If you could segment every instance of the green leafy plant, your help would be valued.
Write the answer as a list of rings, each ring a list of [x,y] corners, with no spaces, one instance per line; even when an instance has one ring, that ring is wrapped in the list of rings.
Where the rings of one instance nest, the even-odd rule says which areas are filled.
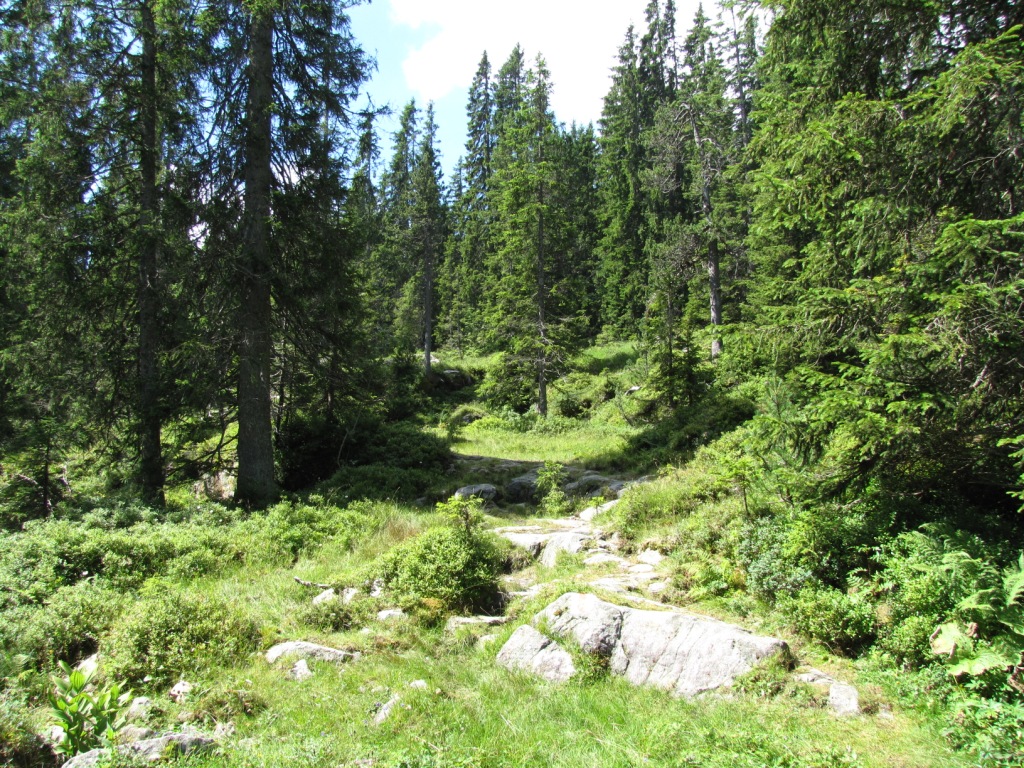
[[[553,516],[561,516],[568,515],[572,510],[572,503],[561,488],[566,476],[564,468],[559,462],[548,461],[538,470],[537,491],[542,498],[540,505],[544,513]]]
[[[54,749],[57,753],[71,756],[99,747],[108,747],[113,744],[117,732],[125,723],[124,710],[132,698],[130,691],[121,692],[121,686],[115,682],[102,685],[94,684],[96,665],[83,665],[73,668],[62,660],[59,664],[63,676],[51,678],[55,687],[48,697],[56,726],[63,732]]]
[[[940,625],[930,639],[933,652],[946,656],[951,676],[959,676],[965,674],[974,677],[999,669],[1006,671],[1008,685],[1024,694],[1024,552],[1016,563],[1004,571],[1002,584],[992,588],[980,590],[960,603],[958,610],[977,619],[964,628],[960,622],[950,622]]]

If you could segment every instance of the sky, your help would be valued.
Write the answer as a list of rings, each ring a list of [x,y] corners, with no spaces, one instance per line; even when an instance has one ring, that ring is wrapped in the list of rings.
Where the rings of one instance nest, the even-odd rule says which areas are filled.
[[[464,150],[468,90],[483,52],[487,52],[495,74],[518,42],[531,63],[542,52],[553,78],[552,107],[559,122],[597,123],[620,45],[631,22],[642,31],[647,0],[376,0],[350,9],[353,33],[364,49],[377,59],[377,70],[364,90],[377,106],[389,105],[395,114],[380,121],[378,127],[387,137],[398,129],[397,115],[412,97],[422,109],[434,101],[443,169],[448,177]],[[677,35],[682,35],[696,12],[697,0],[677,0]],[[390,141],[382,141],[384,162],[390,157]]]

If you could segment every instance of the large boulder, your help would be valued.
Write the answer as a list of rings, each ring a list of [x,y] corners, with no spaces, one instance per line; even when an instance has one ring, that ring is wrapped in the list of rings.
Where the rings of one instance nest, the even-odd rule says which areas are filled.
[[[524,503],[534,501],[537,495],[537,472],[531,472],[512,479],[507,482],[504,487],[504,495],[506,500],[511,503]]]
[[[583,650],[608,658],[610,671],[637,685],[649,685],[686,697],[730,686],[735,679],[770,658],[789,655],[787,643],[776,638],[755,635],[737,626],[710,618],[671,611],[645,610],[614,605],[589,594],[566,593],[534,617],[534,623],[543,623],[555,637],[572,637]]]
[[[457,499],[479,498],[485,501],[492,501],[497,497],[498,493],[497,487],[491,484],[483,483],[482,484],[470,485],[459,488],[454,495]]]
[[[528,671],[552,682],[565,682],[577,673],[571,657],[561,646],[529,625],[523,625],[512,634],[497,655],[497,662],[502,666],[511,670]]]
[[[155,762],[171,757],[211,751],[215,744],[214,740],[206,736],[193,733],[172,733],[156,738],[143,740],[117,746],[118,753],[134,762]],[[108,749],[95,749],[76,755],[63,764],[63,768],[90,768],[109,762],[110,754]]]

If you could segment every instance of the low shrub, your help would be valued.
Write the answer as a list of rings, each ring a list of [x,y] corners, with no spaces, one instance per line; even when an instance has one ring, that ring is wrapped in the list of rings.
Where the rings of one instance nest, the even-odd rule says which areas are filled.
[[[22,650],[34,656],[41,666],[51,665],[60,660],[73,663],[95,652],[103,635],[110,629],[127,604],[127,597],[90,580],[58,589],[41,610],[35,613],[22,638]]]
[[[480,499],[454,499],[448,503],[438,505],[438,511],[448,518],[446,524],[431,529],[398,545],[383,557],[377,570],[387,589],[398,598],[412,603],[428,598],[439,600],[447,610],[487,608],[497,597],[497,579],[502,562],[501,551],[493,536],[480,529]]]
[[[874,610],[871,605],[858,597],[833,588],[808,586],[803,588],[793,597],[787,597],[777,602],[780,612],[799,633],[818,641],[837,652],[849,654],[862,648],[874,638]]]
[[[53,753],[40,737],[35,734],[30,721],[28,711],[23,704],[8,695],[0,693],[0,765],[16,768],[51,768],[54,764]]]
[[[108,645],[103,645],[103,651],[111,657],[111,674],[134,683],[148,682],[155,686],[170,684],[183,675],[194,674],[210,667],[231,665],[255,650],[260,640],[259,628],[253,620],[218,599],[176,591],[167,583],[155,582],[147,585],[142,598],[131,607],[113,627]]]
[[[347,603],[340,599],[332,599],[309,605],[300,610],[297,617],[301,623],[324,632],[338,632],[348,630],[362,625],[368,622],[377,610],[378,606],[377,601],[369,599],[360,599],[359,596]]]

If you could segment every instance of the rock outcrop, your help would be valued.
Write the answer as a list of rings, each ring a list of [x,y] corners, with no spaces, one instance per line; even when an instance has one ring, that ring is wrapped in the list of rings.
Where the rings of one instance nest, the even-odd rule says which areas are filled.
[[[577,673],[571,656],[558,644],[529,625],[523,625],[514,632],[499,652],[497,658],[498,663],[508,669],[530,672],[552,682],[565,682]]]
[[[788,654],[788,646],[779,639],[755,635],[739,627],[710,618],[673,611],[645,610],[614,605],[590,594],[566,593],[534,617],[533,623],[543,627],[555,637],[570,637],[586,652],[608,659],[610,671],[637,685],[648,685],[688,697],[730,686],[736,678],[770,658]],[[499,663],[511,668],[536,670],[545,666],[553,641],[531,627],[520,627],[499,654]]]
[[[117,746],[118,754],[137,762],[155,762],[171,757],[189,755],[211,750],[215,744],[214,740],[206,736],[192,733],[172,733],[156,738],[143,740]],[[110,752],[106,749],[95,749],[75,756],[63,764],[63,768],[88,768],[108,763]]]

